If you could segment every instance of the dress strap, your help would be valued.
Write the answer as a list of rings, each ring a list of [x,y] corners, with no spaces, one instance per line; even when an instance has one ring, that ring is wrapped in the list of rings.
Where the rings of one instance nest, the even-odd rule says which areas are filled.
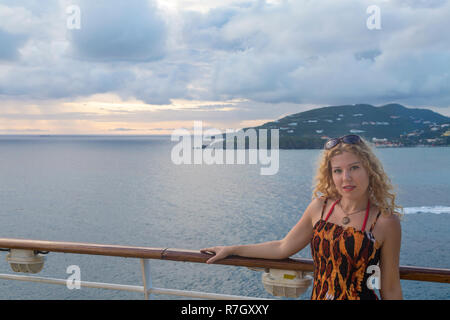
[[[373,228],[374,228],[376,223],[378,219],[381,214],[381,211],[379,211],[379,213],[377,215],[375,220],[372,225],[370,229],[370,232],[372,232]]]
[[[370,210],[370,200],[369,198],[367,205],[365,217],[362,228],[363,233],[365,230],[366,225],[368,218]]]
[[[326,217],[325,221],[327,221],[329,217],[333,211],[333,210],[335,206],[340,200],[341,199],[339,199],[335,201],[331,207]]]
[[[323,214],[327,204],[328,199],[329,198],[325,197],[324,205],[323,206],[321,216],[321,220],[323,218]]]

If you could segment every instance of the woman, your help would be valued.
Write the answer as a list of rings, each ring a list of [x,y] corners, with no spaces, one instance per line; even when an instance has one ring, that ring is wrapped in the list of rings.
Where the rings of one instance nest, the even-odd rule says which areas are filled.
[[[316,184],[313,194],[313,199],[298,222],[282,240],[249,245],[221,246],[202,249],[201,252],[215,254],[206,263],[213,263],[230,255],[271,259],[283,259],[289,257],[310,244],[314,263],[314,283],[311,299],[379,299],[368,281],[374,271],[379,271],[379,287],[382,299],[402,299],[399,272],[399,259],[401,239],[401,228],[397,209],[402,209],[395,204],[395,194],[391,192],[393,188],[379,161],[365,141],[357,135],[348,135],[343,137],[331,139],[326,143],[316,177]]]

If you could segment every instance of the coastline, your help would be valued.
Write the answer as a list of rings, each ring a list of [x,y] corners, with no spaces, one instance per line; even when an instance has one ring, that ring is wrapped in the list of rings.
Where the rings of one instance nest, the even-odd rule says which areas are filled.
[[[96,139],[96,138],[119,139],[117,140],[126,139],[135,139],[158,138],[163,139],[167,138],[167,142],[172,142],[170,139],[172,135],[162,134],[134,135],[129,134],[50,134],[46,135],[38,134],[0,134],[0,140],[12,139],[17,138],[18,140],[27,139],[59,139],[57,138],[65,139],[76,138],[87,139],[91,138]],[[372,143],[373,147],[378,149],[397,148],[427,148],[450,147],[450,144],[434,145],[421,144],[413,145],[376,145]],[[315,150],[324,148],[322,144],[312,147],[307,148],[291,146],[282,145],[283,138],[280,138],[280,144],[278,149],[283,150]],[[266,148],[270,150],[270,142]],[[247,145],[244,149],[249,149]],[[237,149],[235,145],[235,149]]]

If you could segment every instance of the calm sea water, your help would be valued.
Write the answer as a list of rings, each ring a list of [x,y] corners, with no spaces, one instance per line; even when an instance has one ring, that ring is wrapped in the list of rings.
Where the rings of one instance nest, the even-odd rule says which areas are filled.
[[[311,200],[312,180],[320,150],[280,150],[280,165],[278,174],[270,176],[260,176],[260,165],[174,165],[170,157],[173,144],[168,137],[90,137],[82,136],[46,137],[0,136],[0,237],[157,247],[183,248],[196,250],[209,246],[254,243],[280,239],[294,226]],[[404,207],[406,213],[402,222],[402,247],[400,261],[401,265],[450,268],[450,148],[403,148],[399,149],[375,149],[397,190],[398,203]],[[272,298],[263,288],[260,273],[247,268],[151,260],[152,285],[156,287],[191,290]],[[142,285],[139,259],[132,259],[57,253],[50,253],[40,276],[67,279],[66,267],[77,264],[81,270],[81,279],[87,281]],[[0,299],[143,299],[143,294],[86,288],[70,290],[64,286],[46,285],[0,280]],[[405,299],[450,299],[450,285],[401,280]],[[12,273],[3,256],[0,260],[0,273]],[[309,258],[311,248],[307,247],[295,256]],[[311,292],[310,288],[300,299],[309,299]],[[156,299],[173,299],[168,296],[155,296]]]

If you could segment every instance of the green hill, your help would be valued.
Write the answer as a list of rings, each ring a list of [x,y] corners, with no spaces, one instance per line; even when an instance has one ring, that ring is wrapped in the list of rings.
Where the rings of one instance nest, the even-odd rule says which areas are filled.
[[[359,104],[355,105],[328,106],[290,115],[280,119],[252,128],[257,129],[279,129],[279,148],[284,149],[322,148],[325,141],[331,137],[338,137],[352,133],[357,134],[374,143],[379,147],[396,146],[437,145],[450,145],[450,118],[427,109],[407,108],[399,104],[389,104],[377,107],[366,104]],[[242,128],[246,130],[250,128]]]

